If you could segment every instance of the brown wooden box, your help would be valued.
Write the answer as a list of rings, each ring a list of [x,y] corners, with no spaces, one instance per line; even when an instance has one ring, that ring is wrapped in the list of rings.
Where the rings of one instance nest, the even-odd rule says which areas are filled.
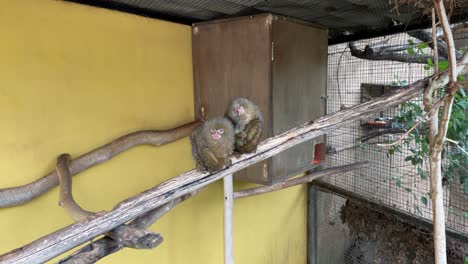
[[[325,96],[327,72],[327,30],[308,23],[270,14],[258,15],[198,23],[193,25],[193,55],[195,98],[195,114],[200,117],[202,106],[208,118],[223,115],[229,102],[235,97],[241,96],[246,97],[258,104],[263,112],[265,120],[264,138],[270,137],[323,115],[325,111]],[[268,160],[238,172],[234,178],[262,184],[270,184],[282,179],[293,176],[306,167],[311,167],[314,156],[314,143],[322,142],[323,138],[317,138],[294,147]]]

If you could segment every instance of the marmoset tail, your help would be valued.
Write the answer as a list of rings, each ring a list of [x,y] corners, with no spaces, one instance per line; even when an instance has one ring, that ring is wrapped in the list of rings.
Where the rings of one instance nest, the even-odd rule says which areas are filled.
[[[203,171],[213,172],[224,168],[230,165],[230,156],[232,155],[234,147],[234,129],[232,123],[226,118],[220,117],[218,118],[211,119],[205,122],[193,132],[190,138],[192,145],[192,154],[197,166],[197,168]]]

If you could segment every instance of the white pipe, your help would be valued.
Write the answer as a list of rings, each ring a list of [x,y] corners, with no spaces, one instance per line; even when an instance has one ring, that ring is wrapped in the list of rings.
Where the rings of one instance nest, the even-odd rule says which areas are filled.
[[[231,174],[223,178],[224,188],[224,264],[234,264],[233,247],[233,200],[234,202],[233,193],[233,178],[232,174]]]

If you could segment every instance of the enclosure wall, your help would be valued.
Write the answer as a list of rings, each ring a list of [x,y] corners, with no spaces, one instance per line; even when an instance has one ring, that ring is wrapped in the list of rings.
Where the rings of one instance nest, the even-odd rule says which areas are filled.
[[[0,119],[2,123],[0,133],[0,189],[34,181],[54,169],[55,157],[64,152],[76,157],[113,139],[129,132],[145,129],[168,129],[193,120],[193,93],[190,27],[66,2],[47,0],[0,0],[0,9]],[[306,263],[306,199],[304,186],[235,202],[235,262],[245,264]],[[223,258],[223,203],[222,184],[218,182],[209,186],[197,196],[179,206],[151,228],[166,238],[161,246],[152,251],[124,250],[104,259],[101,263],[194,263],[219,264]],[[75,198],[84,208],[95,211],[110,210],[115,203],[193,168],[188,138],[162,147],[138,147],[122,154],[73,178]],[[58,193],[56,189],[23,206],[0,210],[0,253],[6,252],[72,223],[70,219],[58,205]],[[235,185],[235,188],[245,188],[251,185]]]

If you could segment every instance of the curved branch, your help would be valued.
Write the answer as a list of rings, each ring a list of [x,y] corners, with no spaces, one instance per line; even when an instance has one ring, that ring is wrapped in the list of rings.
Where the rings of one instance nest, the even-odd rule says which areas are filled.
[[[59,179],[60,184],[60,188],[59,205],[65,209],[65,210],[71,217],[75,222],[83,219],[94,213],[81,208],[76,202],[73,197],[72,188],[72,178],[69,167],[71,156],[68,154],[61,154],[57,159],[56,169]]]
[[[175,141],[189,135],[201,122],[197,120],[176,128],[168,130],[147,130],[135,132],[121,137],[107,144],[89,152],[71,161],[70,166],[71,175],[75,175],[91,167],[99,164],[112,158],[122,152],[138,145],[149,145],[158,146]],[[26,203],[31,200],[58,185],[59,181],[55,170],[31,183],[22,186],[0,189],[0,207],[10,207]]]
[[[56,168],[60,184],[60,192],[59,205],[62,206],[75,222],[79,221],[95,213],[82,209],[81,206],[73,199],[72,184],[72,177],[70,173],[69,166],[71,158],[70,154],[61,154],[57,159],[57,163]],[[151,231],[123,224],[123,225],[117,227],[106,234],[120,245],[137,249],[150,249],[155,247],[163,241],[162,236]]]
[[[89,264],[97,262],[99,260],[124,248],[125,247],[109,237],[103,237],[93,242],[92,242],[76,251],[69,256],[59,261],[58,264]],[[197,194],[202,189],[199,189],[175,199],[167,203],[162,206],[152,210],[135,219],[130,224],[126,225],[131,228],[146,229],[163,216],[178,204]],[[158,246],[163,240],[161,236],[159,242],[154,247]]]

